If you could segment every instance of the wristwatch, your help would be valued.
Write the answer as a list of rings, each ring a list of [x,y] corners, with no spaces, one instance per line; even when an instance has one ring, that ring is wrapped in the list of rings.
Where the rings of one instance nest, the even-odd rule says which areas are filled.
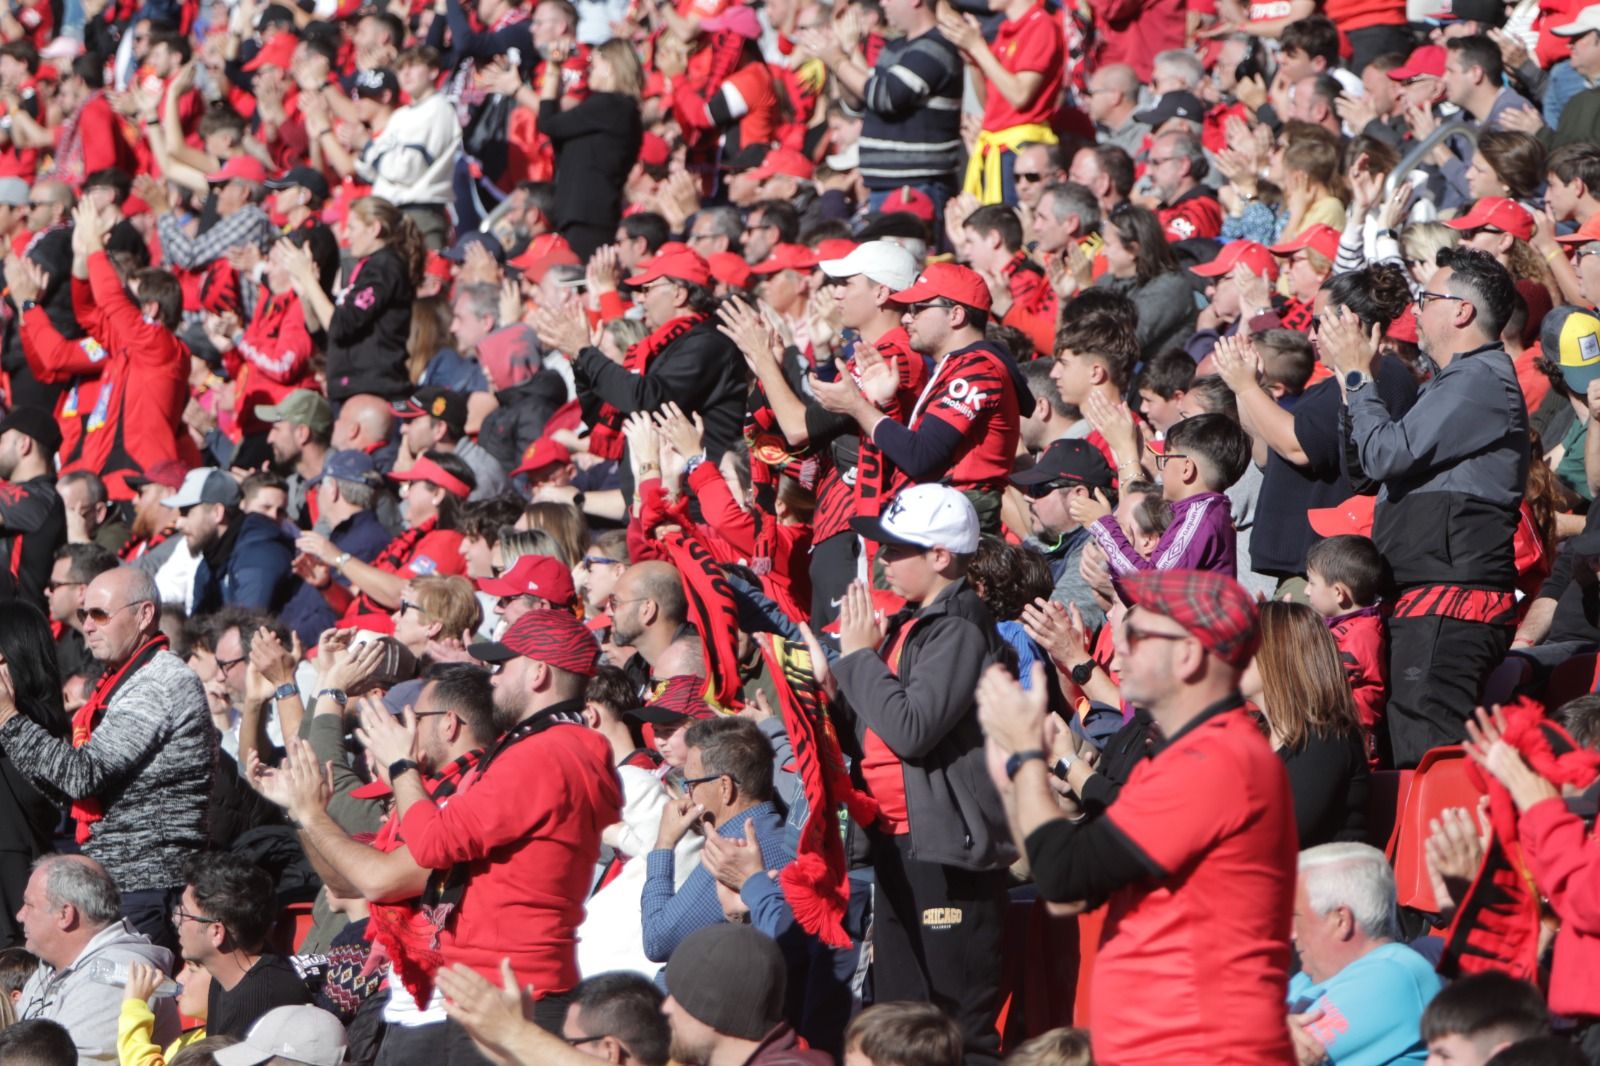
[[[1371,375],[1363,371],[1352,370],[1346,372],[1344,379],[1345,392],[1349,393],[1358,391],[1374,381]]]
[[[1077,759],[1077,755],[1071,755],[1057,759],[1051,768],[1051,772],[1057,779],[1065,781],[1069,770],[1071,766]]]
[[[20,310],[24,314],[38,305],[36,300],[32,299],[26,299],[20,302]]]
[[[398,776],[408,771],[414,770],[420,772],[420,765],[414,760],[407,758],[403,758],[389,764],[387,771],[390,782],[394,781]]]
[[[298,687],[292,682],[287,682],[278,686],[274,693],[274,701],[277,702],[294,697],[298,697]]]
[[[326,696],[332,699],[342,707],[346,705],[348,701],[348,695],[344,690],[335,688],[323,688],[317,692],[315,698],[319,701],[322,697]]]
[[[1023,765],[1032,760],[1046,760],[1047,756],[1043,750],[1034,749],[1015,753],[1009,757],[1005,765],[1005,771],[1008,780],[1013,780]]]
[[[342,572],[345,565],[349,562],[352,557],[351,552],[345,551],[335,558],[332,564],[335,570]]]
[[[1070,671],[1071,678],[1075,684],[1081,687],[1088,683],[1092,676],[1097,662],[1091,658],[1072,667]]]

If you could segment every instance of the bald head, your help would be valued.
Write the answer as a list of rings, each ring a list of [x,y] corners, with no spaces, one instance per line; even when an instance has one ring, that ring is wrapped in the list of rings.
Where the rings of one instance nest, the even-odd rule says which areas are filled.
[[[630,568],[627,575],[635,578],[633,595],[642,596],[653,600],[664,621],[680,626],[687,618],[687,604],[680,575],[675,567],[668,563],[660,561],[650,561],[637,564]]]
[[[333,429],[333,447],[337,450],[354,448],[363,449],[388,441],[393,422],[393,415],[388,402],[377,396],[362,394],[348,398],[341,408]]]

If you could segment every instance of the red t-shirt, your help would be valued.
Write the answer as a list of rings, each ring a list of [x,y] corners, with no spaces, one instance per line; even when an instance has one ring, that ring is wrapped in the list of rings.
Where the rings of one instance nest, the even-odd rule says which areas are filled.
[[[1095,1035],[1096,1061],[1112,1065],[1190,1063],[1293,1063],[1294,1057],[1284,1019],[1298,847],[1293,802],[1285,767],[1239,703],[1202,718],[1136,768],[1105,816],[1117,831],[1167,876],[1126,885],[1112,894],[1094,971],[1090,1026]]]
[[[982,342],[948,355],[938,367],[911,426],[914,431],[927,418],[939,419],[962,434],[962,441],[944,481],[958,488],[1003,488],[1011,472],[1020,434],[1017,394],[1007,366],[1001,357]]]
[[[990,48],[996,58],[1005,69],[1012,72],[1038,72],[1044,75],[1041,89],[1028,106],[1020,110],[1013,107],[993,85],[988,86],[983,122],[984,130],[1003,130],[1017,125],[1049,123],[1061,93],[1065,51],[1061,28],[1040,2],[1019,19],[1003,21]]]

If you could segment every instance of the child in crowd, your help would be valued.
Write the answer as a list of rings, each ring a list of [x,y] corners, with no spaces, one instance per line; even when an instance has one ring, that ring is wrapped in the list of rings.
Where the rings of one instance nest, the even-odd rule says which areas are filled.
[[[20,999],[23,988],[38,966],[39,962],[38,958],[23,947],[13,947],[0,950],[0,991],[13,1007]]]
[[[203,1024],[184,1033],[163,1050],[152,1041],[155,1017],[149,1001],[165,975],[153,967],[131,963],[118,1028],[118,1053],[120,1066],[170,1066],[180,1051],[207,1036]],[[177,1005],[182,1017],[206,1021],[212,976],[199,963],[187,962],[175,978],[178,984]]]
[[[1365,536],[1346,534],[1323,539],[1312,546],[1307,555],[1307,594],[1311,607],[1326,621],[1338,647],[1364,732],[1367,736],[1369,763],[1378,766],[1376,738],[1387,735],[1381,727],[1388,698],[1387,637],[1379,602],[1387,581],[1386,565],[1372,540]]]
[[[964,1060],[962,1035],[956,1025],[942,1010],[930,1003],[905,1001],[880,1004],[865,1009],[851,1021],[844,1035],[844,1066],[959,1066]]]
[[[1047,1031],[1019,1045],[1006,1059],[1006,1066],[1094,1066],[1089,1032],[1085,1029],[1064,1027]]]
[[[1421,1034],[1431,1062],[1447,1062],[1455,1066],[1483,1066],[1503,1049],[1520,1042],[1549,1034],[1548,1012],[1540,992],[1529,983],[1492,971],[1459,978],[1444,987],[1425,1008],[1420,1021]]]
[[[1167,434],[1164,451],[1156,459],[1161,471],[1162,493],[1171,513],[1171,523],[1148,556],[1137,552],[1112,514],[1108,501],[1102,495],[1072,500],[1071,517],[1086,528],[1105,554],[1112,577],[1148,570],[1207,570],[1234,577],[1236,573],[1236,536],[1231,517],[1231,504],[1223,492],[1241,477],[1250,459],[1250,441],[1237,422],[1221,414],[1203,414],[1174,423]]]

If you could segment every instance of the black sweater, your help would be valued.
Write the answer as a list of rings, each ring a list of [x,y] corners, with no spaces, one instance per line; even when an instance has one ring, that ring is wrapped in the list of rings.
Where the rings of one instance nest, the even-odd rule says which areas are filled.
[[[621,216],[623,185],[639,154],[642,128],[638,102],[625,94],[612,92],[593,92],[569,110],[561,111],[558,101],[546,100],[540,103],[538,129],[552,140],[556,154],[554,215],[558,228],[576,223],[613,229]]]
[[[367,392],[394,401],[408,396],[413,388],[405,367],[414,293],[407,266],[397,252],[385,246],[353,266],[346,291],[339,296],[327,332],[327,393],[330,400],[339,401]]]
[[[1323,739],[1311,735],[1297,750],[1278,749],[1287,770],[1293,796],[1300,847],[1305,848],[1333,842],[1357,842],[1364,839],[1365,808],[1369,779],[1368,765],[1360,735],[1352,733]]]

